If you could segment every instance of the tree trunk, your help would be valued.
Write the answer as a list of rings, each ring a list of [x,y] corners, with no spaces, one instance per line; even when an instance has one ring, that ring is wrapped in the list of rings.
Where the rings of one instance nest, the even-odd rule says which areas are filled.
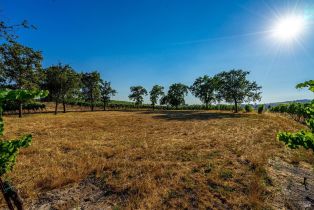
[[[152,104],[153,112],[155,109],[155,104]]]
[[[236,99],[235,102],[235,113],[238,113],[238,103]]]
[[[19,118],[23,117],[22,116],[22,110],[23,106],[22,102],[19,102]]]
[[[56,100],[55,107],[55,109],[54,114],[57,115],[58,109],[58,100]]]
[[[206,102],[205,104],[206,108],[207,111],[208,109],[208,104],[210,103]]]
[[[2,181],[0,177],[0,184],[1,190],[6,202],[9,209],[10,210],[14,210],[13,204],[12,203],[10,199],[7,195],[5,191],[5,189]]]
[[[94,104],[92,100],[91,105],[91,111],[94,111]]]
[[[103,109],[104,107],[104,111],[106,111],[106,103],[104,101]]]
[[[66,113],[66,105],[64,100],[63,103],[63,113]]]

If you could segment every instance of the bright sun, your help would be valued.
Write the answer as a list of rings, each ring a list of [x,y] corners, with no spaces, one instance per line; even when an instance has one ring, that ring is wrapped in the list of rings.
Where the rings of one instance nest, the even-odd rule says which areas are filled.
[[[280,41],[285,42],[289,42],[298,39],[299,37],[302,33],[305,27],[305,20],[303,16],[291,15],[292,16],[287,16],[280,19],[278,21],[274,26],[273,30],[272,31],[274,37]]]

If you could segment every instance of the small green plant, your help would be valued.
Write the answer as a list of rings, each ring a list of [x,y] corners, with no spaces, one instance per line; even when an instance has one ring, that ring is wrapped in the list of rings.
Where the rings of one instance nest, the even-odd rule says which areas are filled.
[[[32,138],[31,134],[27,134],[18,139],[12,140],[7,140],[1,139],[0,144],[0,186],[5,199],[10,210],[15,210],[10,199],[12,199],[17,207],[22,206],[21,201],[14,200],[12,195],[10,198],[8,191],[5,189],[7,188],[11,189],[11,187],[5,187],[5,183],[2,182],[1,177],[8,172],[10,172],[15,164],[17,155],[20,148],[27,147],[31,144]],[[45,96],[49,93],[45,91],[38,91],[16,90],[1,90],[0,93],[0,137],[4,136],[3,135],[4,129],[4,124],[2,116],[3,108],[3,102],[7,100],[27,100],[33,98],[37,98]],[[18,192],[12,192],[16,194]],[[15,195],[14,197],[20,197]]]
[[[246,104],[245,107],[244,107],[246,112],[252,112],[253,111],[253,107],[249,104]]]
[[[279,132],[277,136],[279,140],[284,142],[289,148],[295,149],[300,147],[304,147],[306,149],[311,149],[314,153],[314,99],[311,104],[304,109],[306,110],[304,110],[307,114],[309,118],[305,121],[308,128],[307,130],[301,130],[295,133],[285,132]],[[296,87],[298,88],[302,88],[307,87],[310,91],[314,92],[314,80],[310,80],[303,83],[298,84]]]
[[[266,105],[261,104],[263,105],[259,105],[257,110],[258,112],[258,114],[262,114],[264,112],[265,106]]]
[[[231,179],[233,176],[233,175],[232,171],[228,169],[225,169],[221,171],[219,175],[221,176],[219,177],[225,180]]]

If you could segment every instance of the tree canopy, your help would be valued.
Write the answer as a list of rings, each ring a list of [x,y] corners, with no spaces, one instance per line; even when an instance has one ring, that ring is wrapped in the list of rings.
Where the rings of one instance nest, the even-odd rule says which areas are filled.
[[[58,105],[59,101],[63,103],[64,112],[66,112],[66,109],[65,104],[67,99],[72,97],[72,93],[80,87],[80,76],[69,65],[65,65],[59,64],[58,65],[54,65],[44,70],[45,76],[45,78],[43,82],[43,88],[48,90],[50,93],[50,98],[56,103],[55,110],[55,114],[57,114]]]
[[[35,51],[31,48],[22,45],[16,42],[8,42],[10,43],[5,43],[0,46],[0,60],[2,87],[14,89],[24,89],[33,90],[39,87],[40,80],[42,79],[41,65],[42,57],[41,52]],[[19,100],[19,116],[22,117],[22,104]]]
[[[95,102],[99,99],[100,93],[100,76],[99,72],[95,71],[88,73],[83,73],[81,77],[82,85],[83,85],[82,90],[83,98],[84,96],[85,100],[89,102],[90,104],[91,111],[94,111]]]
[[[110,98],[116,94],[118,92],[111,87],[111,83],[106,81],[101,80],[100,83],[100,93],[101,99],[103,103],[103,107],[105,111],[106,109],[106,107],[110,101]]]
[[[178,108],[178,106],[183,105],[185,104],[185,100],[184,98],[188,93],[188,91],[189,87],[181,83],[175,83],[170,86],[168,91],[167,96],[164,100],[166,100],[166,104],[169,104],[174,107]]]
[[[129,99],[135,101],[136,106],[137,105],[141,105],[143,103],[144,99],[143,97],[146,95],[147,95],[147,91],[144,87],[140,86],[133,86],[131,87],[130,88],[131,94],[129,95]]]
[[[258,86],[255,81],[252,82],[247,79],[247,75],[249,75],[249,71],[237,70],[232,70],[227,72],[225,71],[220,73],[215,76],[218,82],[218,86],[217,97],[220,101],[222,99],[229,103],[234,103],[235,107],[235,112],[238,112],[238,105],[244,102],[257,101],[261,99],[261,86]]]
[[[216,98],[215,91],[217,91],[218,86],[218,82],[216,78],[214,77],[210,77],[206,75],[205,76],[197,78],[193,84],[190,88],[191,93],[196,97],[199,98],[205,105],[207,109],[208,107],[208,105],[216,101]]]
[[[150,99],[153,109],[154,109],[156,104],[157,104],[158,99],[164,95],[164,87],[159,85],[154,85],[151,91],[150,92]]]
[[[42,75],[41,72],[41,63],[43,58],[40,51],[35,51],[31,48],[27,47],[15,42],[11,43],[5,43],[0,46],[0,61],[2,69],[3,76],[11,88],[18,89],[32,89],[37,88]]]

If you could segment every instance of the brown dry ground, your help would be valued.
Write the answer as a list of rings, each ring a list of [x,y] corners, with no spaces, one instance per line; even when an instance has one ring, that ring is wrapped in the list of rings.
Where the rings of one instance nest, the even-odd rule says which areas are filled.
[[[14,171],[7,175],[28,203],[37,199],[42,194],[65,186],[72,183],[80,183],[88,177],[96,180],[102,191],[101,198],[106,204],[114,209],[269,209],[274,208],[275,196],[279,192],[266,170],[269,160],[276,158],[295,165],[306,162],[314,166],[314,156],[310,151],[298,150],[289,150],[274,137],[279,130],[295,131],[303,126],[289,119],[269,114],[236,114],[225,112],[164,111],[160,112],[138,111],[129,112],[110,111],[106,112],[98,111],[94,112],[73,112],[55,115],[51,114],[30,114],[21,119],[14,116],[5,116],[5,137],[12,138],[17,137],[24,133],[31,133],[33,137],[33,144],[28,148],[21,150]]]

